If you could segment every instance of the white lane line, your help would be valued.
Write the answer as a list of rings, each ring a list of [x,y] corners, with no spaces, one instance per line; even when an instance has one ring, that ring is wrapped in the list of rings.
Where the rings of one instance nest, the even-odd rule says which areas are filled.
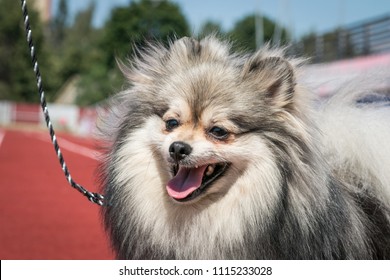
[[[62,138],[58,140],[60,144],[60,147],[64,147],[63,148],[75,153],[77,153],[86,157],[87,157],[91,158],[95,160],[99,160],[100,159],[102,155],[98,151],[82,146],[78,144],[73,143],[65,139]]]
[[[1,146],[5,136],[6,132],[2,130],[0,130],[0,148]]]
[[[76,153],[83,156],[94,159],[95,160],[99,160],[103,157],[101,153],[97,151],[83,146],[78,144],[76,144],[63,138],[58,137],[57,141],[58,141],[61,150],[62,149],[67,150],[71,152]],[[41,134],[37,134],[33,133],[35,134],[28,134],[33,137],[43,141],[51,143],[50,138],[47,136]]]

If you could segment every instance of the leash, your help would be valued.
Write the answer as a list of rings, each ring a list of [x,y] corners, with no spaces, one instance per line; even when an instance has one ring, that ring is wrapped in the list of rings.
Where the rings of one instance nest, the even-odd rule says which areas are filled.
[[[98,193],[94,193],[87,190],[83,187],[74,181],[71,176],[59,146],[50,117],[43,88],[42,79],[39,69],[35,49],[32,38],[32,33],[30,25],[28,12],[26,0],[21,0],[22,9],[27,42],[28,42],[33,68],[36,78],[38,91],[40,98],[40,103],[46,122],[55,151],[62,169],[67,180],[70,185],[84,195],[90,201],[101,206],[103,206],[104,196]]]

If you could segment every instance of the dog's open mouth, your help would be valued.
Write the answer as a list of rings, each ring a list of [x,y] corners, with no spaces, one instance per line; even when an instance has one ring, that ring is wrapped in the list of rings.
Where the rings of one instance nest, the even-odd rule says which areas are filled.
[[[223,175],[229,165],[228,163],[218,163],[214,164],[210,164],[201,166],[187,167],[179,165],[174,166],[172,171],[174,176],[167,184],[166,188],[169,196],[170,196],[177,201],[184,202],[189,201],[197,197],[202,193],[216,180]]]

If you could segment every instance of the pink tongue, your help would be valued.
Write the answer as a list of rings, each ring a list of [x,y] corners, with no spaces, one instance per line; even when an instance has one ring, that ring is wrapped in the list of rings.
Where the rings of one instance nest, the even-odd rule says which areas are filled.
[[[194,191],[200,187],[205,169],[208,167],[205,165],[197,168],[193,168],[179,167],[178,172],[175,177],[170,180],[167,184],[166,188],[169,195],[174,198],[178,199],[182,199],[186,197]]]

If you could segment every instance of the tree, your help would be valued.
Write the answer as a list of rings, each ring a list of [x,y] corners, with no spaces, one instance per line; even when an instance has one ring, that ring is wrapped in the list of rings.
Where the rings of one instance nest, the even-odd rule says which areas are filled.
[[[99,57],[99,46],[100,32],[92,26],[92,20],[95,9],[95,4],[92,2],[87,9],[79,12],[76,16],[74,22],[70,27],[66,29],[65,36],[60,54],[61,66],[59,70],[62,78],[66,80],[74,75],[82,73],[89,70],[96,56]]]
[[[97,60],[104,60],[104,56],[99,44],[101,37],[101,30],[94,28],[92,24],[92,20],[95,9],[95,3],[91,2],[87,8],[77,13],[73,22],[69,23],[66,5],[62,0],[58,8],[58,13],[52,21],[50,37],[57,40],[50,40],[50,44],[52,53],[53,75],[58,81],[61,86],[84,73],[93,72],[93,68]]]
[[[255,15],[249,15],[244,18],[236,23],[232,31],[231,30],[228,34],[235,44],[234,47],[239,50],[252,51],[256,50],[256,36]],[[273,38],[276,28],[276,23],[267,17],[263,15],[263,26],[264,42],[271,42],[272,44],[278,42],[273,42]],[[281,40],[280,45],[287,43],[288,32],[285,28],[281,28]]]
[[[112,11],[110,19],[106,23],[102,31],[102,38],[98,47],[100,51],[96,52],[97,58],[90,63],[89,70],[82,72],[79,87],[80,93],[77,100],[78,105],[86,105],[93,104],[100,101],[108,96],[118,88],[123,82],[122,74],[120,73],[116,64],[116,59],[122,60],[127,57],[132,57],[135,46],[141,48],[145,45],[146,42],[155,40],[166,44],[170,40],[176,36],[181,37],[189,34],[188,24],[178,5],[166,0],[159,1],[145,0],[139,1],[132,1],[129,6],[116,8]]]
[[[171,39],[176,36],[180,37],[189,35],[189,29],[188,24],[178,5],[166,0],[157,1],[149,0],[142,0],[140,1],[132,1],[128,7],[123,7],[117,8],[112,11],[111,17],[106,24],[104,30],[104,37],[102,43],[104,48],[110,55],[108,58],[108,62],[112,67],[115,63],[115,56],[122,58],[132,55],[135,46],[143,46],[145,42],[157,40],[166,44]]]
[[[0,0],[0,66],[0,99],[29,102],[35,102],[39,100],[36,87],[36,80],[32,68],[29,50],[26,41],[21,9],[19,1],[9,0]],[[46,95],[50,99],[52,93],[53,85],[50,79],[46,79],[50,67],[48,53],[44,46],[43,26],[39,19],[38,14],[32,7],[28,6],[29,10],[29,18],[32,30],[32,33],[44,85]]]
[[[67,19],[68,21],[68,8],[66,0],[60,0],[57,13],[52,21],[51,26],[51,40],[54,47],[57,48],[62,47],[63,42],[65,38]]]
[[[213,21],[205,21],[207,22],[203,23],[198,34],[199,39],[200,38],[203,38],[207,36],[208,35],[212,35],[212,34],[216,35],[223,36],[224,33],[220,24]]]

